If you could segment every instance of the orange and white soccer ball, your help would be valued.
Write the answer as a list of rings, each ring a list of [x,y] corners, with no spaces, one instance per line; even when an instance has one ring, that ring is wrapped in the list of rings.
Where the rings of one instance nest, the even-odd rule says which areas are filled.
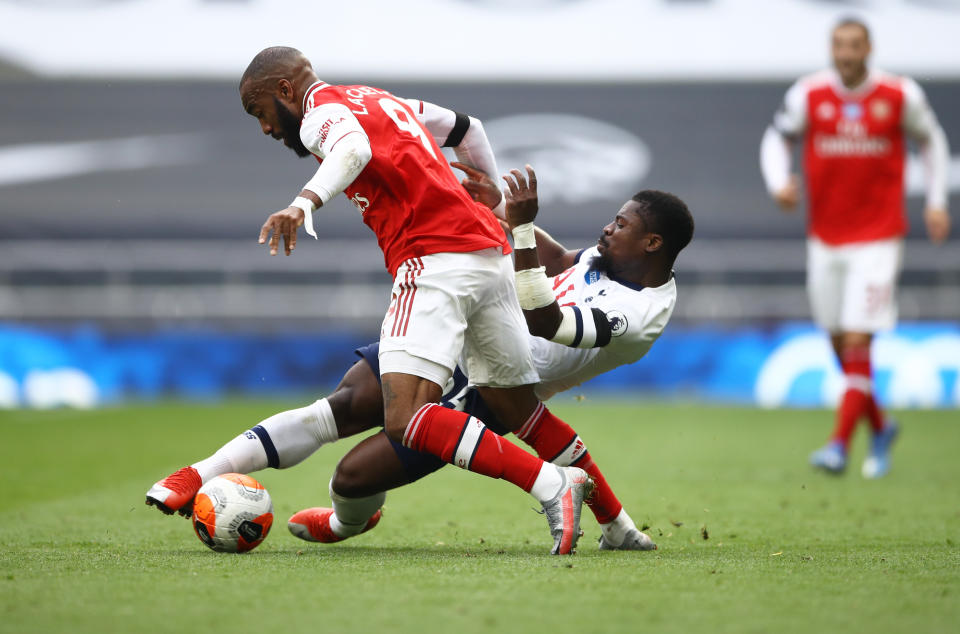
[[[201,487],[195,498],[192,522],[195,532],[202,542],[214,551],[223,552],[245,552],[253,549],[265,539],[273,523],[273,509],[270,495],[260,482],[249,476],[235,473],[230,473],[213,478]]]

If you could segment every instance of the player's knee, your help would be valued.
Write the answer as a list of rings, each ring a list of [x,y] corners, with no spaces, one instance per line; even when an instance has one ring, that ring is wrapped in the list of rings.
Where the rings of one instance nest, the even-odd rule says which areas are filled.
[[[363,464],[358,460],[354,460],[352,456],[349,454],[338,463],[330,485],[333,491],[344,497],[362,497],[369,488],[364,480],[364,475],[367,470],[363,469]]]

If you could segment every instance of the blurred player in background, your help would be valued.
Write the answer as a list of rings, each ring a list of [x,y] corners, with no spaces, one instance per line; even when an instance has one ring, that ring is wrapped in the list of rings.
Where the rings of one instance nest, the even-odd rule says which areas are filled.
[[[493,155],[478,120],[419,101],[398,99],[386,91],[366,86],[334,86],[319,80],[307,58],[295,48],[271,47],[255,56],[241,78],[239,89],[244,109],[258,120],[262,132],[279,140],[301,157],[315,156],[321,165],[289,206],[271,215],[261,229],[260,243],[268,241],[272,256],[278,253],[281,236],[288,256],[294,248],[299,225],[314,237],[312,212],[343,191],[375,234],[394,282],[391,301],[382,325],[379,350],[385,429],[391,440],[476,473],[508,481],[530,493],[541,503],[554,541],[553,554],[571,554],[578,540],[581,504],[595,486],[583,468],[553,466],[488,430],[480,419],[437,405],[462,353],[469,373],[497,418],[519,428],[540,405],[532,387],[539,380],[525,336],[525,324],[515,288],[507,238],[490,210],[472,199],[448,167],[436,139],[455,147],[464,160],[492,176],[497,175]],[[160,482],[147,499],[164,505],[171,498]]]
[[[514,265],[530,271],[535,256],[551,277],[548,305],[524,313],[531,328],[544,336],[527,336],[540,378],[535,394],[544,400],[613,368],[642,359],[662,332],[672,314],[677,292],[671,269],[678,252],[692,239],[693,219],[683,202],[667,193],[645,189],[623,205],[612,222],[603,228],[597,245],[580,251],[567,249],[536,227],[534,248],[516,250],[525,260]],[[309,406],[276,414],[222,447],[215,454],[180,471],[195,471],[194,480],[203,481],[227,472],[251,473],[268,467],[285,468],[298,464],[326,443],[383,425],[383,408],[379,377],[377,343],[357,350],[362,359],[349,370],[333,394]],[[411,450],[379,433],[361,442],[342,459],[329,486],[334,508],[309,508],[294,515],[288,524],[292,533],[308,541],[334,543],[363,532],[378,524],[386,490],[410,483],[442,467],[445,463],[433,456]],[[577,432],[539,406],[521,429],[503,426],[458,367],[443,396],[444,405],[481,418],[499,435],[512,431],[553,464],[582,466],[597,482],[597,492],[588,502],[601,528],[601,550],[652,550],[657,546],[638,529],[601,474]],[[515,171],[506,210],[515,225],[531,224],[537,212],[536,181],[531,169],[529,182]],[[455,162],[469,175],[463,185],[490,208],[500,207],[501,195],[493,181],[480,171]],[[563,321],[562,312],[583,318],[584,329],[577,340],[576,329],[561,343],[555,335]]]
[[[791,143],[802,141],[809,213],[808,234],[807,287],[815,322],[829,332],[833,348],[847,381],[829,443],[811,455],[811,465],[838,474],[846,468],[849,441],[859,419],[867,418],[872,430],[871,449],[861,471],[866,478],[882,477],[890,468],[889,448],[899,432],[896,424],[884,416],[872,393],[871,343],[875,332],[895,327],[897,312],[895,293],[902,260],[903,239],[907,229],[904,201],[904,172],[907,136],[917,142],[927,170],[925,222],[930,239],[937,244],[946,240],[951,225],[947,207],[947,173],[949,154],[946,138],[920,87],[910,78],[891,75],[866,66],[872,45],[867,25],[857,19],[844,19],[833,28],[831,47],[834,68],[801,78],[787,92],[784,103],[763,136],[760,153],[762,173],[769,193],[784,210],[793,211],[800,200],[799,179],[791,171]]]

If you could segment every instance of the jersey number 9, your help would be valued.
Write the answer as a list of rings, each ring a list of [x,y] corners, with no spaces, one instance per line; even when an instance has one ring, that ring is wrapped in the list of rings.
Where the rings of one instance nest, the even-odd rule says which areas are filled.
[[[399,130],[406,132],[419,139],[423,146],[435,160],[437,158],[430,142],[419,123],[411,118],[405,108],[397,102],[388,98],[382,98],[377,102],[381,108],[391,119],[395,123]]]

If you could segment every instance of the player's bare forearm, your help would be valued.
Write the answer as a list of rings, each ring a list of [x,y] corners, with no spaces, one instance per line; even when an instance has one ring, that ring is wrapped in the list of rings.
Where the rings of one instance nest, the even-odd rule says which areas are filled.
[[[536,226],[535,233],[539,261],[545,267],[547,276],[552,277],[562,272],[574,264],[578,252],[574,250],[569,250],[542,229]]]
[[[533,335],[547,339],[553,338],[557,332],[562,320],[559,304],[555,302],[547,306],[532,310],[523,310],[523,314],[527,324],[529,332]]]
[[[507,185],[504,195],[506,200],[506,219],[514,237],[514,266],[517,273],[518,296],[529,331],[533,335],[549,339],[555,335],[562,321],[560,307],[554,299],[540,262],[539,252],[541,240],[551,255],[551,259],[555,259],[557,243],[544,232],[537,233],[533,223],[538,211],[537,180],[533,168],[527,165],[525,175],[515,168],[510,174],[503,177]]]

